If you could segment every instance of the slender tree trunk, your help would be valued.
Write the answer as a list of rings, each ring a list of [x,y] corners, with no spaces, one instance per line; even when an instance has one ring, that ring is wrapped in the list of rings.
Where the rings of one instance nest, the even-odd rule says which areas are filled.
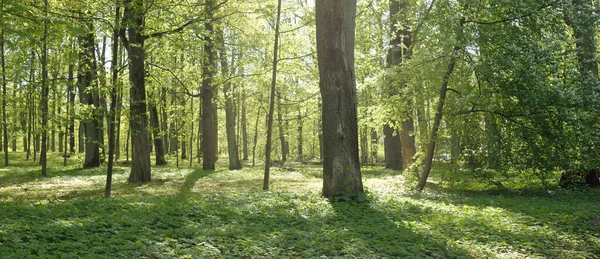
[[[239,158],[239,153],[236,132],[236,113],[234,105],[233,94],[231,90],[231,81],[226,81],[223,86],[223,91],[225,99],[226,123],[226,130],[229,161],[229,170],[236,170],[242,168]],[[223,77],[229,76],[229,65],[227,60],[225,42],[224,34],[223,30],[219,30],[219,37],[220,43],[219,52]]]
[[[146,102],[145,73],[145,49],[144,45],[146,37],[143,33],[144,29],[144,13],[145,9],[143,0],[125,0],[124,3],[125,8],[123,18],[123,22],[127,27],[127,39],[124,38],[128,52],[129,64],[129,78],[131,83],[130,94],[130,120],[132,155],[132,159],[131,170],[128,181],[133,183],[146,182],[151,181],[150,152],[148,125],[148,120]]]
[[[275,24],[275,33],[274,52],[273,57],[272,78],[270,90],[270,97],[269,110],[267,122],[267,136],[265,152],[266,157],[265,161],[265,165],[263,183],[263,190],[269,190],[269,184],[271,161],[271,157],[273,126],[274,108],[275,102],[276,86],[277,70],[278,60],[279,38],[279,31],[281,10],[282,0],[278,0],[277,13]]]
[[[67,127],[68,127],[69,150],[71,154],[75,153],[75,115],[74,108],[75,98],[74,75],[74,64],[70,63],[68,67],[67,91],[68,99],[68,107],[72,107],[67,113],[69,123]]]
[[[246,92],[245,88],[242,89],[241,106],[241,127],[242,131],[243,161],[247,161],[249,157],[248,150],[248,143],[247,122],[247,117],[246,110],[247,112],[246,103]]]
[[[6,77],[5,55],[4,32],[3,26],[0,30],[0,44],[1,58],[2,80],[2,121],[3,137],[4,163],[4,167],[9,167],[8,146],[8,131],[7,116],[6,111],[7,105],[6,101],[7,97],[6,86],[7,88]],[[4,5],[4,0],[2,0],[1,6],[0,11],[3,19]]]
[[[301,109],[299,107],[297,118],[298,122],[297,133],[298,131],[297,142],[297,152],[298,154],[297,159],[302,162],[304,160],[303,153],[303,121]]]
[[[281,94],[278,90],[276,93],[277,103],[277,115],[278,129],[280,142],[281,152],[281,156],[282,162],[283,162],[287,161],[287,157],[289,153],[289,144],[287,139],[286,138],[285,134],[287,129],[284,125],[282,112],[282,108],[281,99],[282,99]]]
[[[215,92],[215,88],[212,82],[216,68],[216,53],[214,40],[215,32],[213,22],[213,14],[210,12],[206,14],[208,19],[205,22],[206,35],[204,37],[204,44],[205,62],[203,68],[202,90],[201,94],[202,98],[202,117],[201,121],[202,129],[202,141],[203,169],[206,170],[214,170],[217,158],[218,142],[218,134],[217,111],[215,103],[214,105]],[[215,4],[213,0],[207,0],[207,9],[212,10]]]
[[[417,191],[422,191],[424,188],[431,170],[434,152],[437,141],[439,128],[442,119],[443,113],[443,109],[445,101],[448,85],[449,80],[454,70],[455,65],[457,58],[458,47],[455,47],[448,66],[446,73],[445,73],[440,91],[440,95],[432,129],[425,158],[424,165],[424,169],[417,186]]]
[[[44,20],[44,33],[42,43],[42,77],[41,110],[42,114],[41,133],[41,150],[40,155],[41,173],[44,178],[47,174],[47,142],[48,120],[48,94],[49,96],[48,82],[47,57],[48,51],[47,47],[48,35],[48,24],[47,20]],[[46,18],[48,11],[48,0],[44,0],[44,11]]]
[[[322,115],[324,154],[323,169],[324,173],[323,188],[323,196],[332,197],[344,192],[360,193],[364,192],[358,155],[358,137],[356,91],[354,64],[354,49],[356,9],[356,0],[316,0],[316,26],[318,63],[320,79],[319,83],[323,106]]]
[[[27,96],[27,103],[28,117],[27,130],[26,153],[26,159],[29,160],[31,155],[31,140],[33,132],[33,122],[34,118],[33,114],[34,108],[33,92],[34,88],[33,83],[35,79],[34,68],[35,52],[31,50],[30,76],[27,89],[28,91]]]
[[[260,113],[262,108],[260,104],[261,102],[262,104],[262,97],[260,97],[258,102],[259,104],[257,107],[257,112],[255,124],[253,141],[252,158],[252,167],[256,166],[255,165],[255,161],[256,151],[258,136],[258,125],[260,117]]]
[[[119,44],[120,10],[120,0],[115,0],[115,18],[112,43],[112,56],[111,69],[112,75],[110,93],[110,110],[108,114],[108,151],[107,174],[105,190],[105,197],[108,198],[111,196],[112,183],[113,167],[116,143],[115,142],[115,128],[119,126],[116,124],[117,98],[119,85],[118,84],[118,68],[117,60],[119,60]]]

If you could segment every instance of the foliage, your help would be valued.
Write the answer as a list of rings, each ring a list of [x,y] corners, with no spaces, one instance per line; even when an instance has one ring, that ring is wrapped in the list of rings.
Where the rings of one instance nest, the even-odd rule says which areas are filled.
[[[369,190],[363,199],[346,199],[342,201],[331,201],[320,197],[320,168],[298,164],[293,167],[274,168],[272,192],[260,192],[262,170],[248,167],[242,170],[225,171],[226,165],[220,164],[215,172],[202,171],[196,168],[156,167],[154,181],[145,185],[126,184],[127,168],[117,168],[112,200],[102,198],[102,170],[60,169],[59,157],[50,157],[50,178],[40,178],[35,174],[34,163],[14,159],[16,166],[0,171],[0,255],[10,258],[123,258],[290,257],[312,258],[317,257],[401,258],[406,257],[445,258],[592,258],[600,253],[599,191],[590,189],[575,192],[554,189],[551,193],[523,185],[502,190],[483,185],[449,188],[435,185],[421,194],[404,188],[403,175],[376,167],[363,169],[365,185]],[[434,171],[434,182],[440,173]]]

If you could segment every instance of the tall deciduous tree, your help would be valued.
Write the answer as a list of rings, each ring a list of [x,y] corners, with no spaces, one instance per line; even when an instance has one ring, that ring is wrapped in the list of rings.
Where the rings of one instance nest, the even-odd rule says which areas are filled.
[[[96,167],[100,166],[100,144],[102,125],[102,121],[100,106],[99,95],[97,87],[97,65],[95,54],[95,31],[92,22],[86,22],[85,27],[85,34],[79,37],[80,50],[79,53],[79,69],[78,82],[80,101],[83,105],[87,105],[90,109],[90,113],[84,120],[82,124],[84,128],[85,138],[85,157],[83,165],[84,168]]]
[[[236,114],[231,86],[231,83],[228,79],[223,85],[223,92],[225,99],[226,125],[227,144],[229,160],[229,170],[235,170],[242,168],[239,157],[239,153],[236,135]],[[219,52],[221,65],[222,75],[223,78],[229,76],[229,66],[226,52],[224,32],[221,28],[219,31]]]
[[[319,83],[322,99],[322,116],[324,153],[323,164],[324,175],[323,188],[323,196],[332,197],[343,192],[349,192],[360,193],[364,192],[358,155],[358,144],[356,87],[354,65],[354,42],[355,36],[356,0],[316,0],[316,22],[317,54],[320,79]]]
[[[49,96],[48,79],[47,60],[48,50],[47,46],[48,38],[48,0],[44,0],[44,11],[45,17],[43,26],[44,28],[42,43],[42,84],[41,103],[42,121],[41,126],[42,130],[41,141],[41,151],[40,156],[41,172],[42,176],[47,176],[47,148],[48,114],[48,94]]]
[[[275,21],[275,32],[274,51],[273,56],[272,75],[270,91],[270,95],[269,110],[267,121],[267,138],[265,150],[266,154],[264,174],[263,185],[263,190],[269,190],[269,184],[271,161],[271,156],[273,128],[273,123],[275,100],[276,87],[277,73],[278,57],[279,37],[279,31],[282,1],[278,0],[276,20]]]
[[[7,108],[6,101],[7,97],[6,86],[7,86],[6,79],[6,66],[5,57],[4,28],[4,24],[0,24],[1,28],[0,29],[0,46],[1,58],[2,80],[2,122],[3,140],[4,162],[4,167],[7,167],[9,165],[8,150],[8,132],[7,127],[8,129],[6,109]],[[1,1],[0,15],[2,15],[4,11],[4,0]]]
[[[214,17],[213,12],[215,9],[215,4],[214,0],[207,0],[206,7],[206,14],[204,42],[204,48],[205,60],[202,72],[203,77],[202,81],[201,96],[202,118],[201,122],[202,132],[202,142],[203,166],[203,170],[214,170],[217,157],[218,139],[217,109],[214,101],[216,88],[213,84],[213,79],[215,72],[217,59],[214,38],[215,40]]]
[[[120,33],[122,41],[128,52],[129,66],[129,78],[131,83],[130,94],[130,123],[132,150],[132,158],[131,171],[128,180],[130,182],[148,182],[151,180],[150,151],[146,99],[145,76],[145,53],[144,44],[147,37],[144,35],[145,15],[145,8],[143,0],[124,0],[123,28]],[[127,36],[125,38],[125,28],[127,32]]]

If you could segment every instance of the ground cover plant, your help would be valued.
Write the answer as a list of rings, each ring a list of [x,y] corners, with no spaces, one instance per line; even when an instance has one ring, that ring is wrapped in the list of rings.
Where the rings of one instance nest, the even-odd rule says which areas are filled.
[[[126,184],[127,168],[120,167],[116,169],[113,199],[104,199],[102,195],[105,176],[102,168],[86,170],[78,169],[49,170],[49,177],[39,177],[36,163],[20,161],[17,166],[0,170],[0,258],[206,258],[229,257],[290,258],[339,257],[364,258],[597,258],[600,253],[600,191],[592,189],[573,191],[558,189],[547,190],[497,189],[474,189],[467,186],[447,187],[440,182],[420,194],[405,187],[405,175],[377,167],[363,168],[367,195],[360,197],[341,197],[331,200],[320,197],[321,168],[299,164],[273,169],[271,192],[261,191],[262,170],[249,168],[230,171],[222,164],[213,172],[193,168],[156,167],[154,180],[147,184]]]

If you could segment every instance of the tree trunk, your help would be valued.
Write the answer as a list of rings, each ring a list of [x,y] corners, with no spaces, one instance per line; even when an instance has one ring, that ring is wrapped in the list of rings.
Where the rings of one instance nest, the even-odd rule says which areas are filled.
[[[378,151],[378,135],[376,130],[374,129],[376,128],[371,128],[371,160],[373,164],[375,164],[379,161],[377,161]]]
[[[445,102],[449,79],[453,72],[457,58],[456,56],[459,49],[458,47],[455,47],[452,54],[446,73],[445,73],[440,91],[440,95],[432,129],[424,162],[425,163],[423,172],[419,180],[417,187],[417,191],[422,191],[424,188],[428,178],[432,165],[433,157],[438,136],[438,132],[440,124],[442,119],[443,113],[443,109]]]
[[[284,127],[283,117],[282,115],[281,94],[278,90],[276,93],[277,103],[277,115],[278,129],[280,142],[281,152],[281,156],[282,162],[288,161],[287,160],[287,156],[289,153],[289,145],[285,135],[285,130],[286,132],[287,127]]]
[[[274,50],[273,57],[272,74],[272,78],[270,90],[270,95],[269,110],[267,118],[267,137],[265,151],[266,156],[265,163],[263,183],[263,190],[269,190],[270,171],[271,163],[271,158],[273,127],[274,108],[275,102],[276,89],[277,67],[278,63],[279,31],[281,11],[282,0],[278,0],[276,20],[275,21],[275,33]]]
[[[41,148],[40,157],[41,171],[41,175],[45,177],[47,174],[47,143],[48,113],[48,97],[49,93],[48,82],[47,57],[48,53],[47,43],[48,39],[48,21],[44,19],[44,33],[42,43],[42,76],[41,111],[42,115],[41,130]],[[46,18],[48,11],[48,0],[44,0],[44,11]]]
[[[75,153],[75,133],[74,135],[75,127],[75,117],[74,106],[75,98],[74,75],[74,64],[70,63],[68,67],[67,91],[68,98],[68,102],[67,106],[72,108],[67,110],[68,122],[69,122],[68,127],[69,149],[69,153]]]
[[[323,106],[322,113],[324,156],[323,169],[324,173],[323,188],[323,196],[332,197],[344,192],[360,193],[364,192],[358,155],[357,107],[356,98],[356,87],[354,65],[354,44],[355,34],[356,0],[316,0],[316,26],[318,63],[320,79],[319,83]]]
[[[215,33],[213,23],[213,14],[208,11],[205,23],[206,33],[204,37],[204,48],[205,60],[203,68],[202,93],[201,91],[202,103],[202,117],[201,121],[202,131],[202,140],[203,170],[214,170],[217,158],[218,144],[218,133],[217,110],[214,102],[215,94],[215,88],[212,83],[216,68],[216,57],[214,39]],[[215,4],[213,0],[207,0],[207,10],[212,10]]]
[[[223,86],[223,91],[225,99],[226,123],[226,130],[229,161],[229,170],[236,170],[242,168],[239,158],[239,154],[236,133],[236,113],[234,105],[233,96],[231,89],[231,81],[226,81]],[[219,38],[220,42],[219,47],[219,51],[222,73],[222,77],[226,77],[229,76],[229,65],[227,60],[225,42],[224,34],[223,30],[219,30]]]
[[[246,103],[246,92],[245,87],[242,91],[241,106],[241,127],[242,131],[243,161],[247,161],[249,157],[248,150],[248,143],[247,122],[247,117],[246,110],[247,112]]]
[[[119,85],[118,84],[118,66],[117,61],[119,58],[118,52],[119,48],[119,31],[118,31],[120,19],[120,9],[119,0],[115,0],[115,18],[112,43],[112,56],[111,69],[112,75],[110,93],[110,110],[108,114],[108,152],[107,175],[105,190],[105,197],[109,198],[111,194],[114,157],[115,153],[115,128],[118,127],[116,116],[117,106],[117,98]]]
[[[298,131],[297,142],[297,157],[298,161],[303,161],[303,120],[301,110],[299,107],[297,118],[298,122],[297,133]]]
[[[1,58],[2,80],[2,121],[3,137],[4,163],[4,167],[9,167],[8,148],[8,131],[7,116],[6,111],[7,105],[6,101],[7,97],[6,86],[7,88],[6,77],[5,55],[4,32],[3,26],[0,30],[0,44]],[[0,7],[0,11],[3,17],[4,7],[4,1],[2,0],[2,6]]]
[[[129,78],[131,83],[130,94],[130,120],[132,155],[132,159],[131,170],[128,181],[134,183],[151,181],[150,152],[147,111],[146,102],[145,75],[145,52],[144,45],[146,37],[143,35],[144,25],[144,5],[143,0],[124,0],[125,9],[123,17],[123,22],[127,27],[127,32],[126,47],[128,51],[129,65]]]
[[[257,112],[255,124],[253,140],[252,159],[252,167],[256,166],[255,165],[255,160],[257,143],[258,135],[258,125],[260,117],[260,113],[262,108],[261,105],[262,101],[262,97],[259,97],[259,102],[258,100],[259,105],[257,105]]]
[[[99,95],[95,86],[93,85],[97,84],[97,70],[95,54],[95,31],[92,23],[87,23],[86,28],[87,32],[79,40],[80,44],[79,61],[80,68],[79,71],[78,82],[80,97],[80,101],[83,105],[87,105],[91,106],[91,113],[83,121],[85,133],[85,157],[83,167],[88,168],[100,166],[100,147],[101,113],[99,102]]]
[[[384,143],[385,163],[385,167],[389,169],[396,170],[403,170],[402,161],[401,144],[401,140],[399,132],[395,129],[386,124],[383,128],[384,134]]]
[[[160,133],[160,128],[158,115],[158,111],[155,105],[150,104],[150,115],[151,125],[155,150],[154,150],[156,158],[156,165],[165,165],[168,163],[165,159],[165,150],[163,145],[163,141],[162,137]]]

